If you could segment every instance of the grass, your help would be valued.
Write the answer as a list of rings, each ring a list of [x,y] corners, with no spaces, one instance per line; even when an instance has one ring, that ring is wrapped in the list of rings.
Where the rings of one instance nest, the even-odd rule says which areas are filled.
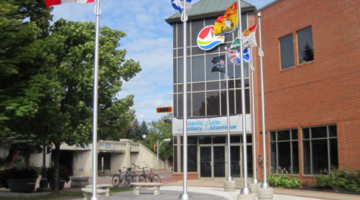
[[[65,200],[74,199],[83,198],[83,193],[80,191],[62,191],[58,194],[53,194],[53,193],[41,195],[27,197],[23,196],[15,197],[1,197],[1,200]],[[110,194],[113,193],[123,192],[131,190],[132,189],[126,188],[110,188]]]

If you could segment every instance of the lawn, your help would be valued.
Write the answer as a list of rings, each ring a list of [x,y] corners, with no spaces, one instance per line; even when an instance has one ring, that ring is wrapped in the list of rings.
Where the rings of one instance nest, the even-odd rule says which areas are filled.
[[[27,197],[22,196],[20,197],[1,197],[1,200],[44,200],[67,200],[72,199],[83,198],[83,193],[80,191],[65,191],[67,192],[61,191],[60,194],[51,194],[35,196]],[[110,188],[110,193],[114,193],[128,191],[132,189],[127,188]]]

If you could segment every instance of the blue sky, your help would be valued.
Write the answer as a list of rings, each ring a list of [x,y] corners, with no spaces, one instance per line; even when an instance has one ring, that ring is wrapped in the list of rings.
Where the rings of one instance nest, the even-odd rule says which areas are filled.
[[[156,113],[156,107],[165,106],[173,106],[172,95],[173,90],[172,83],[173,72],[172,67],[172,27],[163,20],[176,13],[171,5],[170,0],[101,0],[101,7],[102,13],[100,17],[100,26],[106,26],[112,29],[120,30],[125,32],[128,35],[120,41],[120,48],[127,50],[126,59],[133,59],[139,62],[143,70],[129,81],[124,83],[122,87],[122,91],[118,94],[120,98],[131,94],[135,95],[133,108],[136,112],[136,116],[139,121],[145,120],[146,122],[155,121],[163,115]],[[61,18],[72,21],[91,21],[95,22],[94,4],[77,4],[69,3],[53,7],[54,22]],[[255,5],[259,9],[274,0],[247,0],[248,3]]]

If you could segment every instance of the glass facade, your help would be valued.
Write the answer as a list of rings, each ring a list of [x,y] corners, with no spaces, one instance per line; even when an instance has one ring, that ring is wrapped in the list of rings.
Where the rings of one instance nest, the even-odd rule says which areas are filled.
[[[213,67],[212,59],[224,54],[224,46],[230,46],[237,33],[237,31],[226,36],[224,44],[220,45],[209,51],[202,51],[197,45],[197,38],[199,33],[205,26],[214,25],[215,18],[211,19],[206,19],[191,21],[187,23],[188,33],[187,68],[188,114],[188,118],[211,117],[226,116],[226,90],[224,78],[224,73],[216,72],[211,71]],[[183,118],[183,86],[184,82],[183,77],[183,23],[177,23],[173,25],[174,35],[174,97],[174,118]],[[244,88],[246,97],[246,113],[250,114],[249,79],[249,68],[247,63],[244,63],[245,81],[244,87],[241,86],[241,81],[240,66],[234,66],[228,58],[229,85],[230,99],[230,115],[242,114],[241,105],[241,89]],[[242,14],[242,28],[244,31],[247,27],[247,16]]]

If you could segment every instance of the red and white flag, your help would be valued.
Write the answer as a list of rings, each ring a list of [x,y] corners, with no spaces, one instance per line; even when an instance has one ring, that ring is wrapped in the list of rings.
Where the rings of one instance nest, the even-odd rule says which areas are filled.
[[[57,5],[67,3],[81,3],[83,4],[88,3],[92,3],[96,1],[94,0],[45,0],[46,6],[48,9],[50,6]]]

